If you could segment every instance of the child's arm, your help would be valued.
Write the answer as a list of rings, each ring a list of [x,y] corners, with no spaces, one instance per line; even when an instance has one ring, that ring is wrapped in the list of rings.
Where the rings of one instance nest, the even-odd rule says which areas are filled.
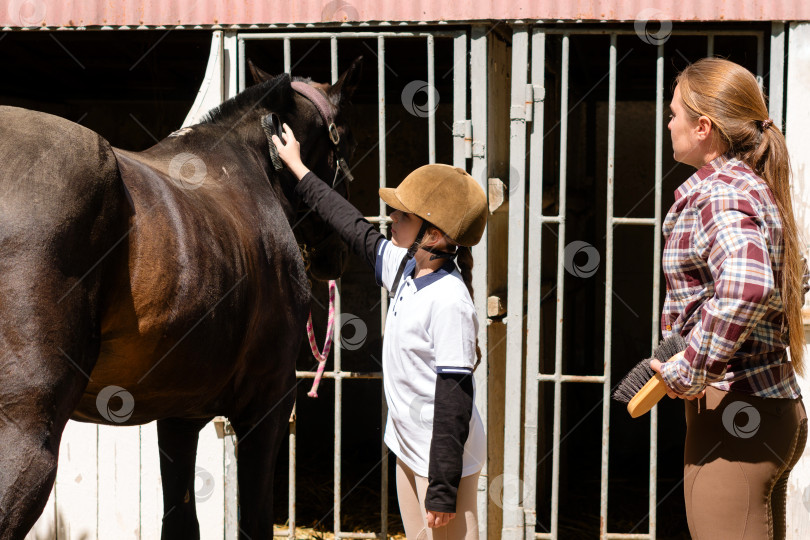
[[[281,158],[290,170],[300,180],[295,190],[305,203],[339,234],[352,250],[374,268],[377,256],[376,247],[384,237],[364,217],[355,207],[328,185],[321,180],[304,165],[300,157],[300,145],[289,126],[283,125],[285,144],[274,134],[273,141]]]
[[[464,449],[468,436],[473,407],[473,389],[472,372],[465,373],[438,373],[435,392],[433,430],[429,463],[429,483],[424,507],[430,512],[455,514],[456,510],[457,492],[462,475]]]

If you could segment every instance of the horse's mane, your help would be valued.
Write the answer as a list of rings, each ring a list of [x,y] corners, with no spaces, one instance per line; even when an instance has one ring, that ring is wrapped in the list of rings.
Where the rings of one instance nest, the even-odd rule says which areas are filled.
[[[217,124],[234,122],[243,117],[251,108],[255,107],[257,103],[264,101],[278,86],[280,79],[286,76],[286,74],[282,74],[258,84],[251,86],[232,98],[209,110],[200,120],[200,124]],[[311,82],[311,78],[297,77],[292,77],[292,81],[299,81],[307,83]]]

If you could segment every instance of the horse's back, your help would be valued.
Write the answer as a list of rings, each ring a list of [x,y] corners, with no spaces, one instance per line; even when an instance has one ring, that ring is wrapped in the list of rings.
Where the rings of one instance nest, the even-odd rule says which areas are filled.
[[[0,197],[0,215],[13,220],[19,225],[32,226],[50,221],[79,218],[95,211],[96,215],[105,213],[103,207],[119,203],[124,195],[114,154],[108,141],[93,131],[68,120],[50,114],[13,107],[0,106]]]

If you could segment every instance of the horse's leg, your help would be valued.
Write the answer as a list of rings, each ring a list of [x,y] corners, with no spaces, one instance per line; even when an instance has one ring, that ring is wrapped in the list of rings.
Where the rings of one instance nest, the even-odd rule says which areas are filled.
[[[34,253],[0,255],[0,540],[23,538],[43,510],[55,479],[59,447],[63,429],[82,395],[99,354],[99,294],[100,276],[93,271],[79,282],[61,275],[60,263]],[[88,259],[85,267],[90,267],[95,261]]]
[[[273,485],[276,460],[281,443],[289,428],[289,420],[294,400],[294,392],[289,385],[286,390],[277,401],[264,403],[252,416],[257,420],[230,419],[237,436],[237,453],[239,500],[239,539],[273,538]]]
[[[81,396],[98,357],[105,273],[111,260],[121,253],[111,249],[126,230],[126,201],[111,148],[95,134],[61,120],[35,113],[6,111],[0,126],[0,162],[4,163],[0,171],[0,540],[22,539],[43,511],[55,478],[60,440],[65,425]]]
[[[157,421],[158,442],[163,493],[164,513],[161,539],[199,540],[200,535],[196,512],[194,483],[195,479],[195,464],[199,432],[211,419],[186,419],[170,418]]]

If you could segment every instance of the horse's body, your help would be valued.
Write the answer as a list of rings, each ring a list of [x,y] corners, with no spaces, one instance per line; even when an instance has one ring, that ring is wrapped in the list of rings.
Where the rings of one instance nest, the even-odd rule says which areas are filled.
[[[205,123],[181,130],[142,153],[114,149],[96,133],[60,118],[16,108],[0,108],[0,540],[23,538],[43,509],[55,477],[59,442],[67,418],[96,423],[139,424],[157,419],[164,498],[163,538],[199,538],[194,502],[194,461],[199,430],[215,415],[227,415],[237,432],[241,535],[254,538],[272,538],[272,484],[275,459],[294,400],[295,364],[309,303],[309,286],[298,243],[319,244],[310,269],[317,278],[336,277],[342,269],[346,247],[311,218],[298,219],[293,179],[272,169],[260,118],[274,110],[302,136],[302,153],[320,176],[330,176],[333,166],[326,129],[313,105],[291,91],[289,77],[283,76],[260,84],[211,114]],[[325,89],[336,107],[354,84],[354,64],[337,85]]]

